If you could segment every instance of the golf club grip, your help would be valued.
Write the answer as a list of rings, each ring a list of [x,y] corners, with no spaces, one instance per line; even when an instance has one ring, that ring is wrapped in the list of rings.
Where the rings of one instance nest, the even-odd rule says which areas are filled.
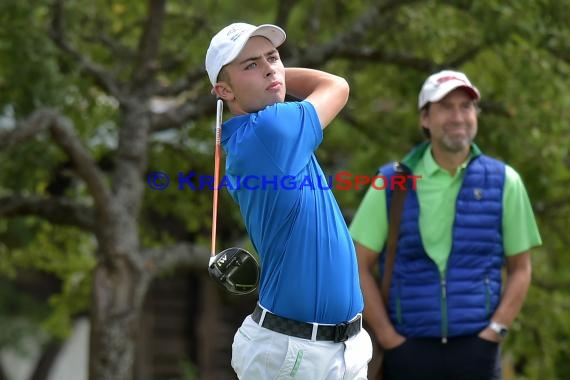
[[[220,148],[221,142],[221,127],[223,108],[223,101],[220,99],[217,100],[215,131],[215,151],[214,174],[213,204],[212,211],[212,224],[211,247],[211,257],[215,256],[216,248],[217,224],[218,193],[219,181]]]

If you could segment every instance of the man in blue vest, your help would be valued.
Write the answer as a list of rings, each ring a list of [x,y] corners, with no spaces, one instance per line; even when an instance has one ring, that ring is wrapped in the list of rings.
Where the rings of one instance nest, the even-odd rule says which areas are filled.
[[[403,208],[395,258],[386,307],[374,274],[378,268],[382,277],[389,222],[389,209],[394,189],[377,190],[372,186],[367,192],[350,226],[350,231],[356,245],[362,287],[365,299],[364,316],[384,352],[383,372],[384,380],[449,379],[497,380],[501,378],[499,346],[521,308],[531,281],[530,249],[542,243],[525,187],[520,177],[513,168],[482,153],[474,142],[477,130],[479,91],[462,72],[444,70],[428,77],[418,95],[421,126],[428,140],[416,147],[403,159],[402,164],[416,176],[416,188],[408,190]],[[380,174],[387,177],[396,175],[393,163],[380,168]],[[502,282],[502,264],[506,264],[506,282]]]

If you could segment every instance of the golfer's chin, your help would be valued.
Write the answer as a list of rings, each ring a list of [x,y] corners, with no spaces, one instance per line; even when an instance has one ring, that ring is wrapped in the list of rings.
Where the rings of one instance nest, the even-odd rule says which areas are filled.
[[[283,93],[271,93],[263,100],[265,100],[263,105],[261,105],[260,109],[262,109],[268,106],[270,106],[277,103],[284,102],[285,98],[285,94]]]
[[[277,92],[270,92],[268,95],[269,100],[267,104],[268,105],[270,105],[276,103],[283,102],[285,99],[285,93],[284,89]]]
[[[242,113],[250,113],[257,112],[267,107],[277,103],[283,102],[285,99],[285,94],[277,93],[268,93],[261,99],[257,99],[258,101],[242,108],[244,112]]]

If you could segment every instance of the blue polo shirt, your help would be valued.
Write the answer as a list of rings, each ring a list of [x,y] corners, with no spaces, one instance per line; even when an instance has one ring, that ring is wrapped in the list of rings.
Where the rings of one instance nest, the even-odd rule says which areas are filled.
[[[261,260],[261,273],[259,290],[260,304],[275,314],[300,321],[332,324],[350,320],[363,309],[363,300],[360,288],[355,250],[344,219],[314,153],[322,141],[323,133],[314,107],[308,101],[273,104],[256,113],[235,116],[222,125],[222,145],[226,153],[226,177],[231,185],[225,186],[238,204],[251,240]]]

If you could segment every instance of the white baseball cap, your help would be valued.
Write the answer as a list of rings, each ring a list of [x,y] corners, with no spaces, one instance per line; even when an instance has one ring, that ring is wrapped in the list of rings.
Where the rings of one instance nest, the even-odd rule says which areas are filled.
[[[424,83],[419,94],[418,104],[418,108],[422,109],[427,103],[440,101],[444,97],[452,91],[460,87],[464,88],[469,92],[473,99],[480,100],[480,91],[474,86],[473,86],[465,74],[457,71],[447,70],[443,70],[428,77]]]
[[[211,84],[215,86],[219,73],[223,66],[233,61],[239,54],[250,37],[257,36],[262,36],[266,38],[276,47],[280,46],[286,39],[286,35],[283,29],[277,26],[269,24],[265,24],[258,26],[245,23],[234,23],[227,26],[217,33],[212,39],[206,54],[205,65]]]

